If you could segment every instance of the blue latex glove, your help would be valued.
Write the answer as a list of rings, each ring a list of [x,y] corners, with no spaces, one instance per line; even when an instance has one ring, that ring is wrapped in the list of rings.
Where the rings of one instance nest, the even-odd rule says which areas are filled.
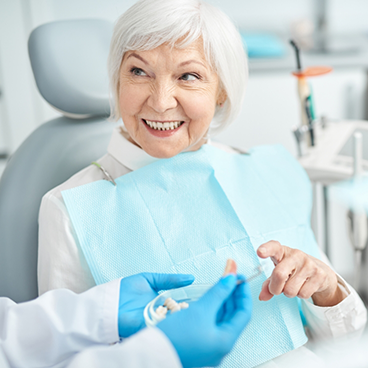
[[[252,304],[250,291],[248,283],[237,285],[237,279],[241,278],[231,274],[223,278],[200,299],[196,302],[191,303],[189,308],[168,316],[156,326],[163,331],[171,341],[177,352],[184,368],[199,367],[217,366],[225,355],[229,353],[241,333],[250,320]]]
[[[143,313],[145,306],[158,295],[158,291],[181,287],[189,285],[194,281],[194,276],[186,274],[169,274],[147,273],[143,273],[127,277],[122,279],[120,285],[119,308],[118,317],[118,331],[120,337],[128,337],[145,327],[145,323]]]

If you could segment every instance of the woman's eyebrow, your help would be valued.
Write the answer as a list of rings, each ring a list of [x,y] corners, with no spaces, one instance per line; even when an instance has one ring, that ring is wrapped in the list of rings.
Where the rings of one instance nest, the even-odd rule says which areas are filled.
[[[207,67],[201,62],[197,60],[187,60],[189,61],[185,61],[181,63],[178,65],[179,67],[184,66],[191,63],[195,63],[199,64],[205,68]]]
[[[149,64],[146,60],[137,54],[133,52],[133,53],[130,54],[127,58],[127,59],[131,57],[135,57],[137,58],[147,65]]]
[[[197,60],[191,59],[193,60],[188,60],[183,62],[178,65],[179,67],[187,65],[192,63],[196,63],[206,68],[206,66],[201,62]],[[149,63],[143,58],[139,55],[133,52],[134,53],[128,54],[130,55],[126,58],[134,57],[140,60],[147,65],[149,65]]]

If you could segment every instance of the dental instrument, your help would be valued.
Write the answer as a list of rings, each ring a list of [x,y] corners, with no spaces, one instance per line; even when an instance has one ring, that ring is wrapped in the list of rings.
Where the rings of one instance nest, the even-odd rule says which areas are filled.
[[[237,284],[239,285],[245,282],[249,282],[253,280],[262,274],[262,268],[260,264],[259,266],[255,267],[251,275],[245,279],[241,279],[237,280]],[[232,274],[236,275],[237,273],[237,265],[235,261],[231,259],[228,259],[226,264],[225,269],[223,276],[224,277],[228,275],[228,274]]]
[[[310,85],[307,80],[307,78],[326,74],[332,71],[332,68],[328,67],[309,67],[303,70],[301,65],[300,54],[300,50],[297,44],[291,39],[290,43],[294,49],[296,58],[297,68],[292,74],[298,79],[298,92],[301,109],[301,115],[302,123],[300,127],[292,129],[297,142],[299,156],[302,156],[305,149],[303,146],[305,139],[307,147],[313,147],[315,143],[314,125],[315,119],[315,113],[312,90]]]
[[[190,306],[186,301],[178,302],[171,297],[165,299],[164,304],[158,306],[155,311],[157,320],[160,321],[166,318],[168,312],[169,310],[171,314],[187,308]],[[245,279],[237,279],[237,285],[243,284],[243,283],[252,281],[253,280],[262,274],[262,269],[261,264],[255,268],[250,276]],[[231,259],[228,259],[225,268],[224,272],[222,277],[225,277],[230,274],[236,275],[237,271],[237,265],[235,261]]]
[[[260,265],[255,268],[253,273],[251,274],[253,275],[248,276],[246,280],[242,280],[238,281],[238,284],[245,282],[245,281],[249,283],[262,274],[262,266]]]

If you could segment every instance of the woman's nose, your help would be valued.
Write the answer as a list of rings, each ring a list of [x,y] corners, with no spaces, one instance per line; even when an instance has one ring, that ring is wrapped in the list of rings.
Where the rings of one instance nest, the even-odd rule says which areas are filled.
[[[169,83],[157,83],[151,90],[151,92],[147,102],[149,106],[154,110],[159,113],[163,113],[168,110],[175,108],[178,104],[175,94],[175,87]]]

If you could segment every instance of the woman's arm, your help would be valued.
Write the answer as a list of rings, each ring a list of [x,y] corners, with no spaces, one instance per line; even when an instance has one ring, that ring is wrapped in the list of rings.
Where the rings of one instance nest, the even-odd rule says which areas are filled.
[[[85,291],[94,286],[95,283],[77,239],[75,232],[62,199],[60,199],[51,192],[44,195],[41,205],[39,216],[39,242],[38,265],[38,286],[40,295],[49,290],[61,288],[66,288],[78,293]]]
[[[363,332],[366,325],[367,317],[367,311],[362,301],[356,291],[340,277],[338,275],[339,285],[343,293],[346,293],[346,297],[338,304],[332,307],[320,307],[313,304],[312,300],[302,300],[302,310],[307,322],[309,331],[314,338],[324,339],[339,338],[345,335],[349,334],[349,341],[354,337],[360,337]]]
[[[308,328],[314,338],[338,338],[348,334],[350,341],[353,336],[360,337],[364,330],[367,320],[367,311],[361,299],[353,287],[348,284],[343,278],[336,273],[339,287],[344,297],[343,301],[333,307],[320,307],[314,304],[311,299],[302,300],[302,311],[308,323]],[[321,260],[326,263],[332,270],[333,268],[326,255],[321,250]]]

